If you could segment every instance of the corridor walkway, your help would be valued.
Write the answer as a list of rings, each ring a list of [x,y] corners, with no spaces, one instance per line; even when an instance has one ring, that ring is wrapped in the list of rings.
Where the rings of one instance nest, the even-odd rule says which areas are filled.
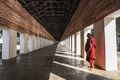
[[[28,54],[18,56],[17,58],[6,61],[3,61],[0,65],[0,80],[120,80],[119,76],[120,74],[120,72],[119,71],[115,72],[106,72],[102,70],[96,69],[94,71],[90,72],[87,67],[86,65],[87,65],[84,59],[82,59],[71,54],[71,53],[59,50],[60,47],[56,47],[58,46],[56,45],[52,45],[54,46],[51,46],[44,48],[38,50],[30,53]],[[56,49],[57,48],[57,51]]]

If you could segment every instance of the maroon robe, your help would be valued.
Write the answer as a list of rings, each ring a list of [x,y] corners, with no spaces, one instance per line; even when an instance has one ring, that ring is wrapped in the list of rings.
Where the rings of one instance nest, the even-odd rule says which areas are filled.
[[[93,62],[95,59],[95,51],[96,45],[94,39],[95,38],[89,38],[89,40],[88,38],[85,46],[85,50],[87,54],[86,60],[89,62],[91,63],[89,64],[93,64]]]

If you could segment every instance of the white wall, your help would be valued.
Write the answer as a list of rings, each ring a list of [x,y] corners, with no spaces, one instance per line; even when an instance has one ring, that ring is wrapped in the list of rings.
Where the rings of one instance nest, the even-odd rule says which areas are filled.
[[[106,70],[117,70],[117,52],[116,37],[116,22],[114,18],[106,18],[102,19],[94,24],[95,38],[97,48],[96,49],[96,64],[102,68]]]

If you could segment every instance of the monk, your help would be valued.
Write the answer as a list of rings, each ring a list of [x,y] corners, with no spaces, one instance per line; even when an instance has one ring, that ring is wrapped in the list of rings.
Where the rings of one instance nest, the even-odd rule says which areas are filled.
[[[86,59],[90,64],[89,68],[91,68],[88,70],[92,70],[94,67],[95,54],[95,50],[96,46],[94,39],[89,32],[87,35],[87,39],[88,38],[86,43],[85,46],[85,50],[87,54]]]

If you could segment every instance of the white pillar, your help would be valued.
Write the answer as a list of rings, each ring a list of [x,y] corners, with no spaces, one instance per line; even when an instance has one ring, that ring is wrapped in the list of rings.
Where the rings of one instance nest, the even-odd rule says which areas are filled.
[[[40,46],[40,41],[38,36],[37,39],[38,44],[37,45],[39,50]]]
[[[42,48],[42,38],[40,36],[40,48]]]
[[[70,50],[70,38],[68,36],[67,41],[68,47]]]
[[[39,45],[41,49],[41,37],[39,37]]]
[[[49,45],[50,45],[50,40],[47,40],[46,44]]]
[[[49,44],[47,38],[46,40],[46,46],[50,45],[50,42]]]
[[[44,47],[43,42],[43,38],[41,38],[41,47],[43,48]]]
[[[37,42],[36,48],[39,49],[39,47],[38,36],[36,38],[36,44]]]
[[[44,41],[45,44],[45,48],[47,45],[47,40],[45,38],[45,43]]]
[[[74,34],[75,38],[74,36],[74,43],[75,51],[74,51],[76,55],[76,34]]]
[[[29,36],[29,51],[33,51],[34,49],[34,36],[30,35],[32,36]]]
[[[46,39],[44,39],[44,44],[46,48]]]
[[[8,59],[13,58],[17,56],[16,49],[17,51],[17,32],[13,30],[9,29],[4,29],[3,32],[3,40],[2,53],[2,59]]]
[[[41,48],[43,48],[43,40],[41,36]]]
[[[43,39],[43,47],[45,47],[45,39],[43,37],[42,41]]]
[[[64,41],[65,47],[68,48],[67,41],[67,37]]]
[[[84,58],[85,57],[84,52],[85,48],[84,50],[84,42],[85,44],[84,39],[84,30],[82,30],[81,33],[81,57]]]
[[[66,42],[67,48],[69,48],[69,43],[68,45],[69,42],[67,37]]]
[[[71,46],[72,48],[71,42],[72,44],[71,39],[71,35],[69,38],[70,42],[69,40],[70,48],[70,52],[72,49]]]
[[[64,45],[66,48],[66,38],[64,41]]]
[[[63,42],[65,47],[66,47],[66,43],[64,42],[67,40],[64,40]]]
[[[20,33],[20,54],[27,53],[29,52],[28,43],[28,38],[29,38],[28,34],[22,33]]]
[[[72,52],[75,52],[75,35],[73,33],[72,38]]]
[[[99,21],[94,24],[95,38],[97,47],[96,50],[96,64],[102,68],[106,70],[117,70],[117,53],[116,38],[116,22],[114,18],[106,18],[104,19],[103,19]]]
[[[71,37],[71,53],[72,51],[72,44],[73,46],[72,41],[72,34]]]
[[[76,55],[80,55],[81,51],[81,37],[80,33],[81,35],[80,31],[76,33]]]
[[[37,48],[37,38],[38,37],[34,36],[34,50],[38,49]]]
[[[41,40],[39,36],[39,48],[41,48]]]

